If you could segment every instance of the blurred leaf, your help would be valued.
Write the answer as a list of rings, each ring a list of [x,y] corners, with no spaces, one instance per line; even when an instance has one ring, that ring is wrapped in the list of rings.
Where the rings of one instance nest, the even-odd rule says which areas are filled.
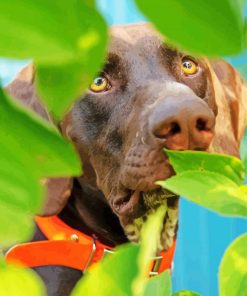
[[[171,284],[170,271],[166,271],[156,276],[150,278],[147,282],[143,296],[171,296],[172,290]]]
[[[11,154],[7,149],[1,145],[0,164],[0,204],[3,206],[8,204],[8,208],[12,207],[24,211],[36,211],[39,209],[43,192],[41,185],[34,173],[32,175],[31,166],[29,170],[25,165],[26,164],[21,164],[18,158],[18,154],[16,155]],[[2,218],[0,214],[0,219]]]
[[[165,150],[165,152],[169,158],[169,160],[177,174],[183,173],[185,171],[197,170],[199,173],[209,171],[221,174],[235,182],[236,184],[241,185],[244,179],[245,173],[243,164],[238,158],[226,155],[218,154],[213,154],[204,152],[192,151],[177,151]]]
[[[57,0],[52,1],[48,0],[25,0],[25,4],[20,0],[14,0],[10,2],[6,0],[0,1],[0,25],[1,29],[0,36],[0,56],[19,58],[32,58],[37,68],[37,79],[38,89],[42,99],[47,105],[48,109],[54,116],[56,120],[60,119],[64,112],[68,110],[73,101],[78,98],[90,83],[96,73],[102,65],[106,46],[107,36],[107,28],[105,22],[93,6],[93,2],[84,0],[77,1]]]
[[[180,291],[174,294],[171,295],[173,296],[200,296],[200,294],[190,291],[187,291],[183,290],[185,291]]]
[[[85,77],[83,80],[83,72],[80,64],[67,64],[69,65],[51,66],[37,66],[36,70],[37,76],[36,80],[38,91],[40,95],[46,102],[50,111],[54,118],[58,118],[59,114],[63,114],[64,110],[66,110],[71,103],[71,99],[78,97],[78,94],[83,92],[87,85],[84,84],[88,82],[89,77]],[[54,85],[59,86],[54,88]]]
[[[42,296],[46,295],[44,286],[42,282],[36,274],[32,271],[28,269],[17,268],[10,265],[7,266],[3,261],[0,264],[0,295],[13,296],[25,296],[29,295]]]
[[[157,209],[157,211],[149,215],[147,222],[143,225],[141,233],[141,247],[140,252],[138,256],[138,266],[139,270],[138,274],[133,283],[133,295],[136,296],[143,295],[144,290],[147,282],[147,277],[149,273],[150,265],[150,258],[156,255],[158,248],[163,248],[160,245],[160,238],[163,225],[164,217],[166,213],[167,209],[165,206],[162,206]]]
[[[246,255],[247,249],[247,234],[244,234],[236,239],[228,248],[225,253],[221,262],[219,272],[219,282],[220,296],[246,296],[247,288],[247,253]]]
[[[3,147],[1,147],[0,162],[0,237],[0,246],[7,247],[15,243],[29,239],[34,228],[32,215],[29,213],[34,213],[40,209],[43,195],[43,189],[36,176],[33,176],[32,172],[25,168],[24,164],[20,164],[16,155],[12,155]]]
[[[10,246],[20,242],[26,241],[31,238],[34,230],[33,216],[26,212],[22,210],[12,206],[10,200],[9,204],[0,202],[0,246],[4,248],[8,248]]]
[[[5,161],[6,169],[11,169],[6,165],[14,159],[21,165],[37,176],[42,177],[51,177],[55,176],[60,177],[72,175],[79,175],[81,172],[81,166],[79,161],[79,157],[75,154],[73,146],[62,138],[62,137],[55,128],[29,111],[26,110],[15,102],[11,100],[0,90],[0,127],[1,125],[0,134],[1,158]]]
[[[89,84],[94,74],[93,67],[90,71],[86,69],[83,71],[83,65],[78,62],[74,64],[70,64],[55,66],[36,66],[36,85],[38,92],[43,100],[46,104],[49,110],[49,112],[57,121],[67,108],[71,105],[71,102],[78,98],[83,92]]]
[[[48,107],[48,109],[56,119],[59,119],[65,111],[67,111],[74,100],[79,98],[91,82],[95,74],[101,67],[103,63],[107,37],[106,25],[98,13],[94,10],[84,5],[80,21],[85,34],[81,36],[79,42],[82,49],[82,54],[73,61],[69,61],[59,65],[47,65],[37,64],[37,77],[36,81],[39,94]]]
[[[0,127],[0,145],[1,149],[0,162],[0,245],[6,247],[17,242],[27,240],[30,236],[33,229],[32,216],[40,209],[44,192],[40,179],[42,177],[48,177],[78,175],[81,171],[81,166],[71,144],[67,143],[55,129],[29,111],[26,111],[15,102],[10,100],[0,89]]]
[[[102,24],[101,18],[93,10],[88,8],[84,1],[70,0],[71,1],[61,0],[56,0],[52,1],[46,0],[25,0],[25,2],[18,0],[13,0],[10,2],[6,0],[1,0],[0,5],[0,25],[1,29],[0,36],[0,55],[3,56],[21,59],[32,58],[39,64],[58,64],[70,62],[74,62],[77,58],[82,56],[93,48],[100,40],[101,36],[96,35],[98,39],[91,43],[87,36],[90,32],[92,27],[100,32],[104,29],[97,26]]]
[[[130,244],[127,244],[117,249],[115,254],[107,256],[103,261],[92,268],[84,275],[83,279],[79,281],[72,293],[71,296],[77,296],[81,295],[86,296],[98,295],[103,296],[110,296],[114,295],[119,296],[127,296],[131,295],[131,285],[133,280],[137,273],[137,264],[136,260],[139,250],[139,246]]]
[[[167,38],[191,52],[214,56],[219,55],[226,55],[239,53],[243,48],[244,22],[243,1],[227,0],[199,0],[195,1],[183,0],[174,0],[170,1],[158,0],[151,1],[135,0],[141,10]]]
[[[193,202],[223,215],[234,216],[247,217],[247,186],[239,186],[228,178],[220,174],[207,171],[199,172],[201,171],[185,171],[185,172],[164,181],[159,181],[156,183],[179,195],[180,195]]]
[[[241,158],[244,163],[245,167],[245,173],[247,176],[247,127],[245,130],[244,136],[241,142],[240,150]]]

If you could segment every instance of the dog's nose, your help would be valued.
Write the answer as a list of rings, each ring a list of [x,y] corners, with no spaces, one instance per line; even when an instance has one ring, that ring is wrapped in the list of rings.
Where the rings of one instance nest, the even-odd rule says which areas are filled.
[[[173,98],[168,99],[165,103],[158,106],[154,112],[152,121],[153,123],[152,131],[157,140],[163,143],[163,146],[169,149],[178,150],[203,150],[207,149],[213,139],[215,122],[215,116],[211,110],[205,102],[197,98],[196,99],[190,98],[184,98],[179,101],[176,99],[172,101]]]

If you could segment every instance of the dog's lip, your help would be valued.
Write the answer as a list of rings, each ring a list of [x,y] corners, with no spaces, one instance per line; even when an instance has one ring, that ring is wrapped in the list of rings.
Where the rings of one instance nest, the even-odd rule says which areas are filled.
[[[139,203],[140,195],[140,191],[133,191],[129,190],[129,191],[126,195],[115,198],[112,203],[112,206],[116,213],[122,216],[122,215],[126,215],[127,213],[131,213],[135,211],[137,206]]]
[[[150,209],[159,205],[166,199],[177,195],[166,189],[159,187],[158,188],[146,191],[129,190],[124,194],[120,196],[113,199],[111,203],[112,208],[118,215],[122,217],[128,215],[130,218],[133,215],[137,216],[141,214],[148,209]]]

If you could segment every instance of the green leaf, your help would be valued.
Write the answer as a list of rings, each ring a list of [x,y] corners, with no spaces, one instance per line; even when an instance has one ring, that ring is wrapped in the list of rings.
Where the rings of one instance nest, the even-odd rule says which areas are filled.
[[[132,286],[133,288],[133,295],[136,296],[143,295],[144,290],[147,282],[147,276],[149,271],[150,265],[150,259],[157,254],[158,248],[162,248],[160,245],[160,238],[163,225],[164,217],[166,213],[167,209],[165,206],[162,206],[157,209],[157,211],[152,214],[150,214],[147,221],[143,226],[141,233],[141,248],[138,257],[138,265],[139,271],[137,276],[134,281]]]
[[[14,160],[34,174],[40,177],[60,177],[72,175],[79,175],[81,172],[81,166],[79,161],[79,157],[75,154],[73,146],[62,138],[62,137],[55,128],[29,111],[26,110],[15,102],[11,100],[0,90],[0,127],[1,125],[0,134],[1,157],[9,161]]]
[[[198,173],[208,171],[217,173],[221,174],[235,182],[237,184],[241,185],[243,182],[245,174],[243,164],[238,158],[226,155],[218,154],[213,154],[204,152],[192,151],[179,151],[165,150],[165,152],[169,158],[169,160],[177,174],[183,173],[185,171],[198,170]]]
[[[239,186],[228,178],[220,174],[207,171],[202,172],[198,171],[187,171],[164,181],[159,181],[156,183],[179,195],[180,195],[193,202],[223,215],[232,216],[247,217],[247,186]]]
[[[10,153],[1,147],[0,164],[1,162],[0,173],[0,246],[6,247],[19,241],[25,241],[30,237],[34,228],[33,225],[33,219],[31,213],[35,213],[41,208],[43,192],[41,184],[37,178],[21,164],[18,163],[18,159],[14,158]]]
[[[236,239],[228,248],[225,253],[221,262],[219,272],[219,284],[220,296],[246,296],[247,286],[247,256],[246,252],[247,250],[247,234],[244,234]]]
[[[36,211],[40,208],[41,198],[43,194],[43,190],[40,183],[35,175],[22,164],[18,161],[18,155],[12,155],[5,147],[1,147],[0,161],[1,165],[0,170],[0,203],[2,206],[7,205],[14,208],[25,211]],[[0,217],[1,220],[1,214]]]
[[[106,25],[101,17],[94,9],[83,7],[83,13],[81,16],[80,22],[85,22],[82,27],[85,32],[80,38],[79,41],[82,52],[74,61],[67,61],[60,65],[47,65],[37,64],[37,77],[36,82],[38,91],[42,99],[46,104],[50,113],[58,120],[64,112],[66,112],[74,100],[79,98],[91,82],[95,74],[102,67],[105,52],[107,36]]]
[[[75,99],[79,97],[90,83],[91,80],[94,74],[93,67],[90,71],[78,62],[74,64],[68,64],[56,66],[41,66],[37,65],[36,70],[37,77],[36,78],[36,84],[38,92],[41,98],[47,106],[48,112],[54,116],[52,117],[58,120],[60,116],[64,113]]]
[[[117,249],[115,254],[107,256],[102,262],[98,264],[90,270],[84,275],[83,279],[79,281],[72,293],[71,296],[77,296],[81,295],[86,296],[98,295],[105,296],[110,296],[114,295],[123,296],[127,296],[131,295],[131,285],[133,280],[137,273],[137,260],[136,260],[139,250],[139,246],[130,244],[127,244]]]
[[[5,247],[20,241],[24,241],[31,237],[33,229],[33,215],[41,208],[44,191],[40,179],[44,177],[61,177],[73,175],[77,175],[81,173],[81,166],[73,147],[63,139],[56,129],[30,112],[25,110],[7,97],[0,88],[0,145],[1,149],[0,160],[0,240],[0,246]]]
[[[171,296],[172,291],[171,284],[170,271],[167,271],[153,277],[147,281],[147,282],[143,296]]]
[[[38,64],[60,64],[75,61],[78,57],[82,56],[93,48],[101,37],[101,36],[94,42],[87,41],[87,36],[90,32],[92,27],[101,32],[102,28],[98,28],[100,16],[96,15],[95,11],[87,6],[84,1],[70,0],[72,1],[60,0],[51,1],[47,0],[39,0],[35,1],[29,0],[25,0],[25,6],[22,1],[18,0],[9,1],[3,0],[0,3],[0,25],[1,29],[0,36],[0,56],[12,57],[20,59],[33,58]]]
[[[199,296],[201,295],[195,292],[183,290],[184,291],[180,291],[174,294],[171,295],[173,296]]]
[[[206,0],[188,1],[174,0],[170,1],[158,0],[151,1],[135,0],[141,10],[167,38],[174,43],[181,46],[191,52],[214,56],[219,55],[226,55],[239,53],[243,48],[244,22],[243,1],[227,0]]]
[[[244,163],[245,167],[245,173],[247,176],[247,127],[245,130],[244,136],[241,142],[240,150],[241,158]]]
[[[14,0],[10,2],[3,0],[0,4],[0,25],[1,29],[0,36],[0,55],[9,57],[20,58],[31,58],[33,59],[37,69],[36,79],[38,91],[42,100],[47,104],[48,110],[53,115],[56,120],[59,120],[72,104],[82,93],[90,83],[96,73],[102,65],[106,47],[107,37],[107,27],[103,19],[94,7],[92,0],[88,5],[87,1],[68,0],[39,0],[35,1],[31,0],[25,0],[25,6],[21,0]]]
[[[0,248],[7,248],[10,246],[20,242],[27,241],[32,236],[34,229],[33,216],[24,211],[12,206],[11,201],[7,204],[0,202]]]
[[[29,295],[42,296],[46,295],[44,286],[42,282],[37,275],[33,271],[26,269],[14,267],[10,265],[7,266],[2,260],[0,263],[0,279],[1,284],[0,285],[0,295],[13,296],[24,296]]]

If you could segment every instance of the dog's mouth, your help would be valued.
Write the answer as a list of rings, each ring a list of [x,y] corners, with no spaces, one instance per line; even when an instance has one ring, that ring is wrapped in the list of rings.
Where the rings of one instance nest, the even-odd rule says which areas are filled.
[[[127,190],[122,196],[116,197],[111,202],[112,209],[114,210],[119,217],[121,223],[127,237],[132,242],[139,242],[141,230],[143,225],[148,218],[150,214],[155,213],[158,208],[163,204],[166,208],[166,213],[164,218],[162,230],[160,236],[159,250],[165,250],[172,246],[177,233],[178,211],[178,196],[167,190],[160,187],[159,188],[147,191]]]
[[[141,191],[130,191],[124,196],[118,198],[113,201],[112,206],[117,214],[118,214],[126,235],[129,240],[133,242],[138,242],[140,238],[141,229],[150,214],[155,213],[158,208],[163,204],[166,208],[166,213],[164,218],[162,230],[160,235],[160,239],[159,250],[163,250],[171,247],[173,243],[176,236],[177,229],[178,213],[178,196],[171,192],[167,190],[162,188],[156,189],[145,192]]]
[[[131,212],[135,211],[136,207],[139,203],[140,197],[140,192],[138,191],[128,190],[128,192],[126,195],[118,197],[114,200],[113,199],[112,205],[115,212],[119,215],[125,215],[128,213],[133,213]]]
[[[112,203],[113,210],[120,216],[124,216],[128,215],[129,217],[133,216],[137,217],[142,215],[150,209],[155,209],[161,205],[167,198],[175,196],[175,194],[165,189],[161,188],[158,188],[153,190],[145,192],[136,190],[128,190],[127,194],[114,199]]]

